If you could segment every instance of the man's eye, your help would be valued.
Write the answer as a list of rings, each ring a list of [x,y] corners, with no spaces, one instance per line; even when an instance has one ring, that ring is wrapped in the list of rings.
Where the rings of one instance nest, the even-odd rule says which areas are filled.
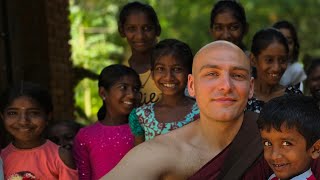
[[[242,80],[246,79],[246,76],[245,76],[241,74],[232,74],[232,77],[237,80]]]
[[[8,116],[13,116],[18,115],[18,112],[14,111],[7,111],[6,114]]]
[[[210,72],[205,75],[207,76],[219,76],[219,74],[215,72]]]

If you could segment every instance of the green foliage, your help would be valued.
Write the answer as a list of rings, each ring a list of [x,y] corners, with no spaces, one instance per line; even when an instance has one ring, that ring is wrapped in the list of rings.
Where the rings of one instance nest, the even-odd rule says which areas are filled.
[[[119,36],[117,29],[117,20],[119,9],[129,1],[125,0],[70,0],[70,12],[71,32],[72,38],[70,42],[72,49],[72,57],[74,65],[81,66],[99,74],[102,68],[113,63],[120,63],[127,59],[130,54],[130,49],[124,39]],[[290,21],[296,26],[301,46],[300,54],[302,58],[305,54],[320,55],[320,40],[320,35],[317,31],[320,26],[320,18],[318,8],[320,5],[320,0],[309,0],[305,1],[301,0],[241,0],[242,5],[244,6],[249,24],[249,32],[245,38],[244,42],[250,50],[251,40],[255,32],[260,29],[270,26],[276,21],[284,19]],[[213,5],[216,1],[208,0],[195,1],[193,0],[146,0],[141,2],[148,3],[153,6],[158,15],[162,28],[162,32],[159,39],[170,38],[174,38],[179,39],[189,44],[194,52],[207,43],[213,40],[209,33],[209,26],[210,12]],[[95,120],[96,113],[101,105],[101,101],[98,96],[97,81],[84,80],[76,87],[75,92],[76,104],[86,112],[89,120]],[[91,92],[90,106],[85,104],[89,101],[84,99],[85,92]],[[86,110],[86,107],[92,110]]]

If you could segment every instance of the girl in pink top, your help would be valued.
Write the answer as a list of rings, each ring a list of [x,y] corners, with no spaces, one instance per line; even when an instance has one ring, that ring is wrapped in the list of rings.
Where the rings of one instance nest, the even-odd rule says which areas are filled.
[[[139,91],[141,84],[138,74],[132,69],[123,65],[112,65],[103,69],[99,77],[99,94],[103,100],[103,104],[98,113],[98,117],[99,121],[92,125],[81,129],[75,137],[74,146],[74,155],[79,172],[79,180],[95,180],[100,178],[111,170],[134,145],[134,137],[131,132],[128,123],[128,116],[131,111],[139,102]]]
[[[43,132],[52,116],[52,103],[49,92],[37,85],[29,83],[21,83],[21,85],[10,88],[2,95],[0,102],[1,117],[3,120],[5,128],[11,135],[13,137],[13,141],[1,152],[1,158],[3,159],[4,169],[4,178],[9,180],[14,179],[41,179],[56,180],[77,179],[78,175],[73,162],[71,152],[56,145],[50,141],[43,138]]]

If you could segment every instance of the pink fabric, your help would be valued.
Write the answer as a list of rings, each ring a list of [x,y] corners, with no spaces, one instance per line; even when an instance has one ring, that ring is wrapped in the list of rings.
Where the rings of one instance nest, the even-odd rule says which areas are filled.
[[[31,149],[19,149],[15,148],[11,143],[1,152],[1,157],[3,161],[4,167],[4,173],[5,179],[14,179],[18,177],[33,177],[38,180],[38,179],[57,180],[78,179],[78,175],[77,171],[70,168],[66,166],[60,158],[59,153],[59,146],[48,140],[46,143],[38,147]]]
[[[134,144],[134,137],[130,130],[130,128],[128,124],[116,126],[107,126],[98,122],[92,125],[81,129],[78,133],[75,138],[74,145],[74,158],[75,158],[79,173],[79,180],[95,180],[100,178],[111,170],[122,158],[129,150],[133,148]]]

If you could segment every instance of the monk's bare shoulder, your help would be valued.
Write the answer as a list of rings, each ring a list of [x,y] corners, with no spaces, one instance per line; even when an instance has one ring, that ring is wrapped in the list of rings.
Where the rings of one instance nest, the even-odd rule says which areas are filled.
[[[152,140],[143,143],[137,146],[130,151],[111,172],[106,175],[101,179],[112,179],[116,180],[118,179],[147,180],[152,180],[165,179],[167,175],[179,177],[185,176],[185,172],[183,170],[184,163],[183,159],[186,159],[186,154],[184,146],[185,146],[186,135],[189,128],[184,129],[180,128],[167,134],[158,136]]]

